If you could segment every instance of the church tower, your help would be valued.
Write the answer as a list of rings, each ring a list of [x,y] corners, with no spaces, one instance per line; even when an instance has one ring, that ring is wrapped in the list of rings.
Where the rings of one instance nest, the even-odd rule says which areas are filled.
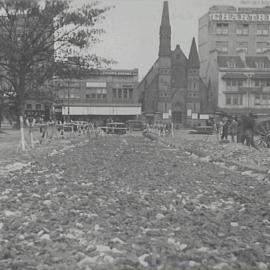
[[[159,48],[159,52],[158,67],[159,65],[158,80],[157,105],[156,112],[163,113],[168,113],[171,109],[171,97],[172,93],[171,88],[171,35],[171,29],[169,15],[169,10],[168,1],[164,1],[160,30],[160,35],[159,37],[160,41]]]
[[[193,37],[192,43],[189,55],[187,67],[187,103],[186,101],[187,110],[191,110],[194,114],[200,112],[200,75],[199,77],[200,64],[195,38]]]
[[[159,40],[160,40],[159,47],[159,55],[160,57],[165,56],[171,56],[171,29],[169,16],[169,12],[168,1],[164,1],[163,7],[162,18],[160,27]]]

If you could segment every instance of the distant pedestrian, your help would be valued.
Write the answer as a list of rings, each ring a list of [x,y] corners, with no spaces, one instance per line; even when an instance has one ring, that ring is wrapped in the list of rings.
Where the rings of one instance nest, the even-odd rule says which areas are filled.
[[[230,124],[230,128],[229,126],[231,138],[232,142],[235,142],[235,137],[237,136],[237,132],[238,124],[235,118],[233,118]]]
[[[254,141],[255,123],[254,117],[252,113],[249,113],[248,117],[246,117],[245,126],[245,135],[246,143],[248,146],[252,146],[257,149],[257,148]]]
[[[221,140],[228,140],[229,123],[228,119],[225,119],[222,126],[222,131]]]

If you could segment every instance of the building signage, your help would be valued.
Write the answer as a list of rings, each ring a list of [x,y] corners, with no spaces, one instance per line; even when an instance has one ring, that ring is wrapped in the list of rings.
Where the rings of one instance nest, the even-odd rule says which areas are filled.
[[[106,82],[86,82],[86,87],[89,88],[106,88]]]
[[[132,71],[126,71],[122,70],[124,71],[114,70],[104,70],[100,72],[102,73],[100,74],[105,75],[122,76],[132,76],[136,74],[137,73],[135,73]]]
[[[243,13],[210,13],[209,15],[210,21],[236,21],[255,22],[270,22],[270,14],[261,14]]]

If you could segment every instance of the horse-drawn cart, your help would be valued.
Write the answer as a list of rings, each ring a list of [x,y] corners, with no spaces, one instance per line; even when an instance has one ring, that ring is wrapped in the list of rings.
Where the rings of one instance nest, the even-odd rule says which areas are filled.
[[[255,143],[257,146],[261,146],[265,147],[270,148],[270,116],[266,117],[260,117],[255,119],[255,125],[254,129],[255,137]]]

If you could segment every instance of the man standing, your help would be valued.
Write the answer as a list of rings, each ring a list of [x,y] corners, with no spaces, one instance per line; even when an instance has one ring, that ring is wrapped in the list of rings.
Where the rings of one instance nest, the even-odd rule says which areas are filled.
[[[235,136],[237,136],[237,132],[238,124],[235,118],[233,116],[233,118],[230,124],[230,133],[232,141],[233,142],[235,142]]]

